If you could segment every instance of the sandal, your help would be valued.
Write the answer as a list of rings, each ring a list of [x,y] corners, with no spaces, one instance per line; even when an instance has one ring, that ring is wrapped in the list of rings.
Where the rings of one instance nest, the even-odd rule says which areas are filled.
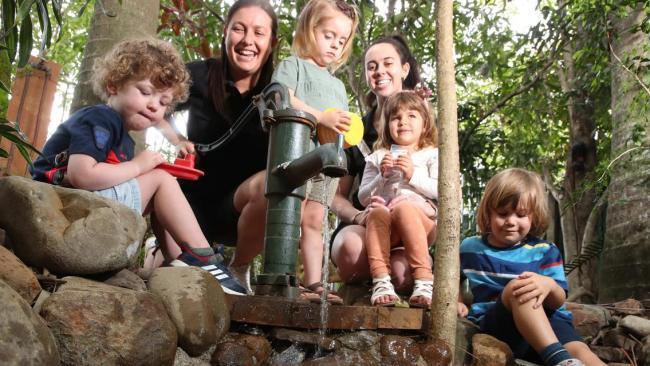
[[[409,305],[414,307],[425,308],[430,307],[432,297],[433,287],[433,280],[419,280],[415,279],[414,282],[414,289],[409,299]],[[429,304],[422,303],[413,301],[415,297],[420,297],[425,298],[429,300]]]
[[[386,276],[381,278],[373,278],[372,282],[373,282],[372,294],[370,299],[373,306],[394,306],[397,302],[399,298],[395,291],[393,286],[391,280],[390,276]],[[384,296],[388,296],[392,298],[389,302],[378,304],[376,302],[378,298]]]
[[[308,301],[314,303],[321,303],[321,296],[324,290],[324,286],[321,282],[317,282],[310,285],[304,286],[300,286],[300,298]],[[327,294],[327,302],[333,305],[343,305],[343,299],[334,292],[330,291]]]

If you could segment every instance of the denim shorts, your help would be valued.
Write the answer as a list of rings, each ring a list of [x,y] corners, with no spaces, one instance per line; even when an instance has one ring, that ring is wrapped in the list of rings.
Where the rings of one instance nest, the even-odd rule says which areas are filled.
[[[125,205],[134,210],[140,214],[142,213],[141,198],[138,181],[134,178],[133,178],[125,182],[110,188],[94,191],[94,193],[106,198],[116,201]]]
[[[541,363],[539,356],[535,351],[524,339],[516,327],[512,313],[503,305],[500,295],[495,304],[489,308],[480,322],[481,331],[491,335],[508,344],[516,357],[533,362]],[[556,311],[545,309],[546,314],[549,320],[551,327],[559,341],[563,345],[569,342],[576,341],[582,341],[582,339],[573,326],[570,320],[560,317]]]

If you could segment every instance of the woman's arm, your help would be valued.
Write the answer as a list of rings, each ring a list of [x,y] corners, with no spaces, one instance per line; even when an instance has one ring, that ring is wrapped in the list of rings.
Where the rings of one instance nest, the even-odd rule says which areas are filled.
[[[340,179],[339,183],[339,187],[331,205],[331,209],[339,218],[342,222],[350,224],[350,223],[357,224],[354,219],[361,211],[355,208],[352,203],[348,198],[354,179],[354,177],[349,175]]]
[[[379,187],[382,182],[383,178],[380,172],[379,166],[371,159],[367,159],[362,180],[359,187],[359,191],[358,196],[359,200],[362,205],[367,206],[370,204],[371,198],[377,187]],[[375,155],[371,155],[372,158]]]

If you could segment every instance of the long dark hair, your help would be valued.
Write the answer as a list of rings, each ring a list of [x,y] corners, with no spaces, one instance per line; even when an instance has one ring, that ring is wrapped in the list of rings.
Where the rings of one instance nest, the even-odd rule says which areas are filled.
[[[408,63],[410,67],[409,72],[402,84],[404,90],[413,90],[421,81],[419,64],[412,53],[405,40],[401,35],[397,34],[385,36],[376,39],[365,51],[363,57],[365,59],[366,54],[371,47],[378,44],[386,43],[392,45],[399,55],[401,65]],[[375,95],[370,91],[365,97],[366,106],[374,106],[376,99]],[[365,73],[365,64],[364,66],[364,75]]]
[[[221,44],[221,50],[220,57],[216,59],[211,65],[208,72],[208,79],[209,93],[213,103],[214,107],[217,111],[223,111],[224,107],[225,91],[225,86],[229,73],[229,65],[225,41],[226,35],[224,32]],[[278,20],[275,12],[268,0],[237,0],[231,7],[228,12],[225,22],[226,30],[234,14],[243,8],[250,7],[258,7],[267,13],[272,21],[272,40],[277,39],[278,29]],[[273,71],[273,62],[275,49],[272,48],[269,57],[262,67],[258,84],[265,85],[271,82]]]

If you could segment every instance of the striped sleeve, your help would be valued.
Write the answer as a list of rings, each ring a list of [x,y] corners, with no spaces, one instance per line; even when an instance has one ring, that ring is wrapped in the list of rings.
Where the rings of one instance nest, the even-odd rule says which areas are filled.
[[[568,291],[568,285],[564,271],[563,260],[560,252],[556,245],[550,244],[547,251],[542,259],[540,263],[539,274],[546,276],[553,278],[565,291]]]

